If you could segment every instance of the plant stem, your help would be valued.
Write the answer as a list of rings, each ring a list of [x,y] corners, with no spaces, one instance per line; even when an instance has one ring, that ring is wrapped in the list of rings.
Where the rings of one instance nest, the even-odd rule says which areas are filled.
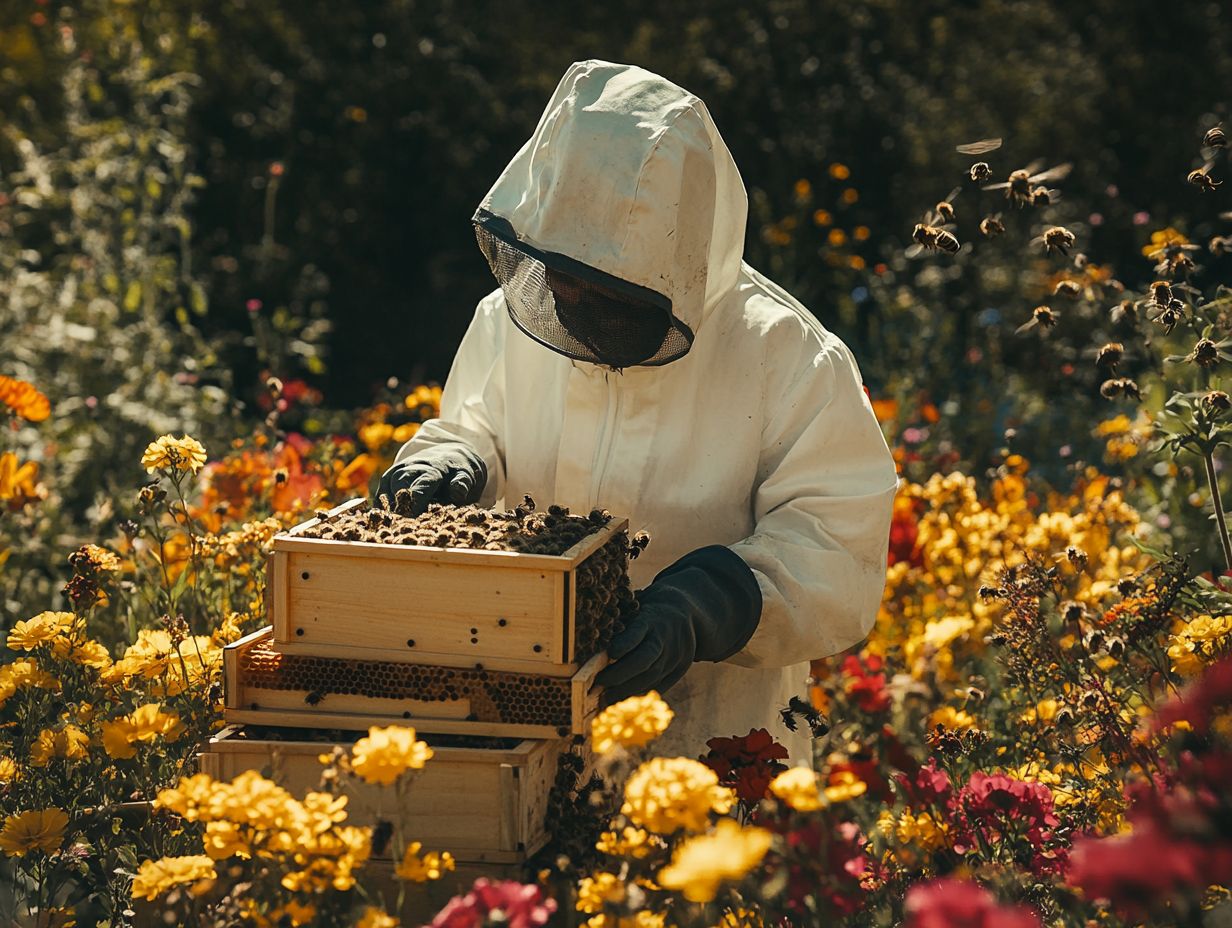
[[[1208,450],[1203,453],[1206,470],[1206,474],[1211,493],[1211,497],[1218,526],[1219,538],[1224,555],[1227,569],[1232,571],[1232,545],[1229,540],[1224,510],[1221,499],[1212,451]]]

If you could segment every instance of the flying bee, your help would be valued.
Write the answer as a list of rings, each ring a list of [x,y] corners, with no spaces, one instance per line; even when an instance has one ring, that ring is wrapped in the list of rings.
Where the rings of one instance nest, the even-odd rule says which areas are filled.
[[[988,238],[993,238],[1005,233],[1005,226],[1001,219],[1001,214],[998,213],[984,218],[981,222],[979,227],[981,234]]]
[[[1003,139],[998,137],[978,140],[970,143],[966,143],[956,146],[956,151],[964,154],[979,155],[994,151],[1001,147]]]
[[[1035,242],[1044,244],[1046,253],[1052,253],[1054,250],[1068,256],[1069,249],[1075,244],[1075,236],[1070,230],[1061,226],[1054,226],[1047,229]]]
[[[1016,329],[1016,334],[1023,334],[1037,327],[1046,331],[1054,327],[1059,320],[1058,314],[1048,306],[1042,305],[1037,307],[1033,310],[1031,320]]]
[[[324,694],[316,690],[312,690],[305,695],[304,700],[306,704],[316,706],[325,699]]]
[[[1217,256],[1221,256],[1232,253],[1232,236],[1214,236],[1209,241],[1208,246],[1211,253]]]
[[[960,188],[955,188],[946,199],[937,204],[913,229],[912,236],[914,243],[906,249],[905,253],[908,258],[916,257],[925,251],[941,251],[951,255],[957,253],[961,247],[961,243],[949,228],[946,216],[953,217],[954,213],[951,202],[958,193]]]
[[[1159,324],[1163,327],[1165,334],[1169,334],[1184,317],[1185,303],[1181,300],[1173,298],[1165,305],[1154,304],[1159,311],[1147,316],[1150,320]]]
[[[1105,367],[1114,372],[1116,368],[1123,358],[1125,353],[1123,344],[1119,342],[1110,342],[1105,344],[1099,349],[1095,359],[1096,366]]]
[[[991,179],[993,175],[990,165],[985,162],[981,161],[973,164],[969,170],[969,177],[974,182],[983,183]]]
[[[1210,177],[1209,172],[1213,165],[1213,161],[1208,160],[1203,167],[1189,172],[1186,178],[1187,182],[1199,188],[1200,192],[1213,192],[1217,186],[1222,185],[1222,181],[1215,181]]]
[[[1227,147],[1227,139],[1221,124],[1210,129],[1205,133],[1201,143],[1202,152],[1202,156],[1207,159],[1212,158],[1218,150]]]
[[[1083,294],[1083,287],[1079,282],[1071,279],[1062,279],[1057,282],[1054,288],[1053,295],[1059,297],[1072,300],[1080,298]]]
[[[1104,381],[1100,388],[1100,392],[1103,397],[1110,400],[1123,396],[1135,400],[1140,400],[1141,396],[1139,388],[1135,381],[1129,378],[1115,378]]]
[[[1172,300],[1174,296],[1170,283],[1167,281],[1159,280],[1151,284],[1151,301],[1157,305],[1162,306],[1167,306]]]
[[[1045,207],[1050,205],[1060,198],[1060,191],[1039,186],[1032,189],[1030,193],[1030,202],[1032,206],[1039,207]]]
[[[1034,192],[1036,187],[1054,180],[1060,180],[1067,176],[1072,169],[1072,163],[1064,163],[1039,173],[1035,173],[1042,162],[1037,160],[1025,168],[1013,171],[1006,182],[986,186],[982,189],[989,190],[1006,189],[1006,198],[1018,206],[1034,202]],[[1055,192],[1048,191],[1050,196]]]

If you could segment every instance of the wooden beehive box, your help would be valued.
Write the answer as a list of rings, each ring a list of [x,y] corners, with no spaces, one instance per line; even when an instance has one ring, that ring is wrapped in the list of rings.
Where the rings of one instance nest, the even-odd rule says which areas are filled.
[[[269,564],[269,608],[275,639],[286,654],[339,657],[371,657],[449,666],[571,676],[601,648],[595,645],[596,631],[583,626],[594,612],[590,598],[611,595],[586,583],[587,574],[599,561],[590,561],[607,545],[619,547],[623,558],[627,552],[627,520],[615,518],[559,556],[513,552],[385,544],[300,537],[303,531],[319,522],[315,518],[274,536]],[[361,497],[329,511],[330,517],[367,504]]]
[[[589,691],[595,675],[607,662],[606,654],[597,655],[571,677],[344,657],[319,657],[284,651],[267,627],[224,647],[224,711],[227,722],[280,726],[364,730],[373,725],[408,724],[423,732],[496,737],[551,738],[587,733],[589,721],[599,709],[600,691]]]
[[[449,851],[461,863],[520,864],[542,847],[549,838],[547,814],[549,796],[561,754],[572,749],[571,740],[475,739],[426,735],[422,737],[433,746],[434,754],[406,789],[402,820],[409,840],[422,842],[425,851]],[[272,730],[233,725],[211,738],[206,751],[199,755],[199,769],[218,780],[230,780],[246,770],[258,770],[298,797],[318,788],[323,767],[319,757],[338,746],[348,751],[354,742],[331,741],[319,732],[277,732],[300,740],[270,740]],[[348,789],[348,824],[371,827],[379,820],[394,821],[398,813],[394,788],[356,781]]]

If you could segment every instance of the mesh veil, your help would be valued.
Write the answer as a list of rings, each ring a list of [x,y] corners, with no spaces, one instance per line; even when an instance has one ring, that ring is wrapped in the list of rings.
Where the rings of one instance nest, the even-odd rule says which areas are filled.
[[[509,314],[520,329],[540,343],[572,359],[618,368],[663,365],[682,357],[692,345],[693,332],[671,313],[671,301],[661,294],[620,279],[562,255],[544,252],[518,241],[507,221],[483,210],[474,217],[477,241],[505,296]]]

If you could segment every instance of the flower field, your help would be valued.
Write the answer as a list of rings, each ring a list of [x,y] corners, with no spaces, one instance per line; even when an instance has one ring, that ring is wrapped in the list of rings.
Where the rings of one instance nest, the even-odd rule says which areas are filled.
[[[224,780],[197,771],[197,753],[223,726],[222,648],[267,624],[266,555],[276,532],[370,489],[403,443],[440,410],[440,385],[391,377],[359,410],[322,390],[329,339],[376,342],[374,368],[401,349],[397,339],[330,330],[324,274],[285,243],[280,204],[300,165],[242,150],[261,170],[244,182],[262,220],[235,249],[194,264],[194,198],[212,182],[190,169],[196,69],[218,68],[218,25],[157,2],[143,21],[132,4],[87,0],[80,13],[34,10],[15,28],[0,18],[0,63],[22,61],[43,92],[56,88],[53,117],[23,102],[0,136],[0,790],[0,924],[20,926],[478,926],[993,928],[1226,925],[1232,906],[1232,550],[1225,507],[1232,426],[1232,236],[1224,181],[1232,168],[1219,119],[1203,117],[1190,140],[1163,133],[1149,145],[1152,163],[1169,165],[1149,195],[1174,201],[1150,212],[1083,163],[1081,196],[1060,195],[1073,166],[1030,162],[1032,139],[979,155],[912,156],[947,188],[917,192],[887,229],[866,201],[895,199],[878,170],[825,153],[793,124],[800,173],[752,197],[750,259],[807,301],[855,350],[901,477],[891,530],[885,590],[873,631],[857,649],[817,659],[781,718],[815,737],[813,764],[796,767],[767,731],[714,732],[702,757],[656,757],[656,739],[673,724],[670,694],[649,693],[605,708],[589,732],[595,767],[558,780],[550,802],[555,835],[519,878],[472,878],[465,863],[425,841],[403,809],[439,752],[410,726],[377,727],[322,756],[316,788],[292,792],[255,770]],[[373,828],[352,818],[361,791],[377,791],[385,817]],[[435,299],[466,274],[433,265]],[[248,61],[271,96],[287,75]],[[369,111],[348,102],[345,125],[361,127]],[[276,29],[235,3],[247,29]],[[861,29],[866,5],[851,4],[849,27]],[[285,99],[259,117],[281,125]],[[687,41],[712,41],[703,21]]]

